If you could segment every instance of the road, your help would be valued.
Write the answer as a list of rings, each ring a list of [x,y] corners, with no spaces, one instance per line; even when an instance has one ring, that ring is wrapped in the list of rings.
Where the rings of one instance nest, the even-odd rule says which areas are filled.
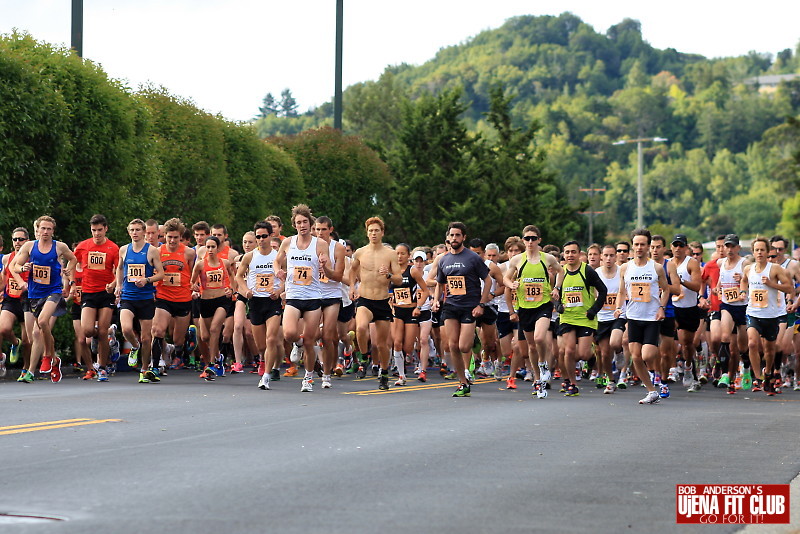
[[[800,472],[800,393],[791,391],[773,399],[754,393],[731,396],[712,388],[691,395],[675,387],[671,398],[656,406],[639,406],[642,387],[603,396],[598,389],[583,387],[580,397],[566,398],[554,392],[546,399],[532,398],[526,385],[512,392],[490,379],[473,387],[472,398],[451,398],[455,385],[435,377],[427,383],[378,393],[376,380],[334,379],[334,389],[299,393],[300,380],[284,378],[269,391],[257,390],[255,374],[233,375],[206,384],[191,371],[174,371],[159,384],[137,384],[133,373],[120,373],[107,383],[85,382],[68,375],[61,383],[0,381],[0,450],[5,461],[0,514],[63,518],[59,521],[0,516],[3,532],[138,533],[147,530],[195,534],[209,532],[351,533],[356,532],[556,532],[736,532],[741,526],[676,527],[675,520],[675,483],[790,483]]]

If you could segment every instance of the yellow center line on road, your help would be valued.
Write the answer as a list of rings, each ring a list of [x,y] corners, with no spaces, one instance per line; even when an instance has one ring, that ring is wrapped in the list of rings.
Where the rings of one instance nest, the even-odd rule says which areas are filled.
[[[99,420],[85,419],[70,419],[36,423],[0,427],[0,435],[15,434],[45,430],[81,426],[110,422],[118,422],[122,420],[118,419],[103,419]]]
[[[414,386],[396,386],[387,390],[373,390],[346,392],[342,394],[351,395],[357,395],[361,396],[370,395],[379,395],[404,392],[413,391],[417,391],[458,387],[459,384],[456,380],[448,383],[430,384],[422,384]],[[475,379],[474,384],[487,383],[495,382],[494,378]]]

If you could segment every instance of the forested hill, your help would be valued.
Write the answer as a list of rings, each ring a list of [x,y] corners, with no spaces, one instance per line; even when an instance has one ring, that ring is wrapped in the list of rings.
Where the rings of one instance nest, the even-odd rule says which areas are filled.
[[[586,194],[578,190],[591,185],[608,188],[597,202],[599,230],[613,234],[628,231],[635,220],[636,145],[612,146],[614,141],[639,137],[665,137],[667,143],[645,145],[645,222],[655,230],[669,232],[679,227],[694,238],[706,238],[720,232],[765,233],[778,229],[795,234],[800,197],[796,198],[800,163],[800,128],[794,119],[800,112],[800,77],[783,76],[778,84],[763,76],[799,74],[800,68],[796,47],[800,35],[788,37],[787,49],[774,54],[752,52],[746,56],[712,59],[671,49],[659,50],[648,44],[637,21],[626,19],[601,33],[570,12],[557,16],[522,16],[509,19],[502,27],[483,32],[459,44],[441,49],[433,59],[419,66],[403,65],[388,67],[379,80],[356,84],[345,89],[344,131],[357,134],[386,154],[397,144],[406,108],[425,95],[458,90],[466,107],[461,120],[471,132],[490,138],[496,134],[486,121],[491,89],[501,84],[511,99],[511,118],[516,127],[539,126],[535,142],[547,155],[547,164],[556,174],[561,189],[575,209],[586,209]],[[293,118],[267,111],[255,122],[261,137],[289,134],[331,122],[332,105],[327,104]]]

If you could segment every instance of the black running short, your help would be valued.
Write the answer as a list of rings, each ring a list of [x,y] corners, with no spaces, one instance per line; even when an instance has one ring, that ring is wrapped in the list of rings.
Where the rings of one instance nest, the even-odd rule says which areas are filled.
[[[367,299],[361,296],[356,303],[357,308],[363,307],[370,311],[372,315],[371,322],[382,321],[386,321],[393,322],[393,314],[388,299],[378,300]]]
[[[636,343],[658,346],[660,341],[660,330],[659,321],[644,321],[631,319],[627,319],[627,330],[629,343]]]
[[[282,315],[283,311],[280,299],[273,299],[269,297],[252,297],[249,301],[249,316],[252,325],[257,326],[265,324],[270,318]]]

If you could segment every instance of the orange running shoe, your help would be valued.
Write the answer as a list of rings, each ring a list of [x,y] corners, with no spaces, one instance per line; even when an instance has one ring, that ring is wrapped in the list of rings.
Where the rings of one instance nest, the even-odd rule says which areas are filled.
[[[293,366],[288,369],[287,370],[284,374],[284,377],[292,377],[297,375],[298,374],[298,370],[297,366]]]
[[[95,378],[96,377],[96,373],[93,369],[89,369],[86,373],[82,378],[84,380],[91,380]]]
[[[337,377],[341,377],[344,373],[344,369],[342,365],[338,363],[333,371],[333,372]]]
[[[510,376],[507,380],[507,384],[506,389],[517,389],[516,382],[516,378],[512,376]]]

